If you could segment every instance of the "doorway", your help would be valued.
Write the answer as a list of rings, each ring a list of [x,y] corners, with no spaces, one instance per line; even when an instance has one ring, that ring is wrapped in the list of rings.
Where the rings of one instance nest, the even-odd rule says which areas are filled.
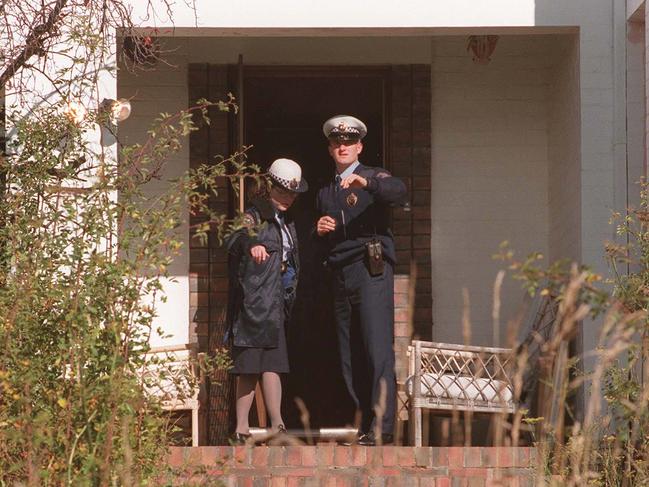
[[[299,163],[309,184],[309,191],[299,197],[293,209],[300,245],[301,275],[295,309],[287,332],[291,372],[284,380],[283,410],[288,428],[303,428],[295,398],[302,398],[310,416],[310,428],[342,426],[353,422],[354,407],[346,391],[340,370],[332,305],[332,295],[329,278],[311,240],[311,232],[317,216],[315,202],[318,189],[328,184],[334,176],[334,165],[327,151],[327,143],[322,131],[323,121],[336,114],[351,114],[363,120],[368,128],[361,160],[365,165],[384,166],[386,149],[388,70],[383,68],[337,67],[246,67],[243,72],[244,118],[244,145],[250,146],[247,159],[265,170],[273,160],[282,157],[293,159]]]

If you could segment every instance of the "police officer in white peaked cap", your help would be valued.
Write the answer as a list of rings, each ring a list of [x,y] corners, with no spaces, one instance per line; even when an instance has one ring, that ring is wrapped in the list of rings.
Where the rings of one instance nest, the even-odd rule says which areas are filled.
[[[403,182],[382,168],[365,166],[357,159],[363,148],[362,139],[367,133],[367,126],[360,119],[347,115],[338,115],[327,120],[323,126],[323,131],[328,140],[328,150],[336,166],[336,179],[318,192],[317,206],[321,216],[316,223],[316,232],[319,240],[326,248],[326,265],[332,269],[334,278],[334,308],[342,370],[347,389],[362,415],[362,421],[357,442],[362,445],[388,444],[393,441],[396,394],[395,361],[393,347],[394,325],[393,268],[396,258],[394,242],[389,225],[389,208],[405,202],[406,188]],[[375,415],[375,406],[383,406],[383,415],[379,424]],[[352,343],[351,337],[360,337],[360,343]],[[381,397],[385,397],[385,404],[380,404]]]

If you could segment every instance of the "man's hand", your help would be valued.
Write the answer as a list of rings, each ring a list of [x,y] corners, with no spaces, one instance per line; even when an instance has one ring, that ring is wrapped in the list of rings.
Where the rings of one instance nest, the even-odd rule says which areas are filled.
[[[326,234],[335,230],[336,226],[336,221],[332,217],[328,216],[323,216],[318,220],[317,225],[317,234],[322,237]]]
[[[259,264],[265,261],[269,256],[264,246],[262,245],[256,245],[250,249],[250,253],[255,263]]]
[[[342,189],[353,188],[362,189],[367,187],[367,180],[361,176],[357,174],[352,174],[345,178],[340,182],[340,186]]]

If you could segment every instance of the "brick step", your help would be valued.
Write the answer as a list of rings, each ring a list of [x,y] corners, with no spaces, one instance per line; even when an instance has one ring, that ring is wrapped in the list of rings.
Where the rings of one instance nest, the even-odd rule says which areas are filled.
[[[392,446],[376,447],[327,445],[313,446],[267,446],[245,447],[208,446],[202,447],[171,447],[169,462],[177,485],[208,485],[219,478],[225,486],[276,487],[375,487],[401,486],[424,487],[533,486],[536,451],[530,447],[398,447]]]

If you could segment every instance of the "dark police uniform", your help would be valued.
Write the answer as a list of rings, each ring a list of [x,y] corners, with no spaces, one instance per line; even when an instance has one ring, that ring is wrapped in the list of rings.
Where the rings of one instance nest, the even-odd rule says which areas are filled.
[[[229,295],[227,314],[228,329],[225,340],[231,342],[234,363],[231,374],[259,374],[265,372],[285,373],[289,371],[285,332],[284,328],[289,319],[295,298],[299,269],[299,255],[295,225],[290,214],[278,211],[268,197],[254,199],[244,218],[244,227],[228,238]],[[282,158],[274,161],[268,170],[268,175],[274,186],[299,194],[308,191],[308,184],[301,174],[301,168],[296,162],[289,159]],[[265,261],[258,263],[250,256],[251,247],[263,245],[268,255]],[[250,227],[257,231],[255,237],[249,234]]]
[[[318,192],[317,207],[321,215],[327,215],[336,220],[336,230],[317,238],[327,246],[326,264],[332,270],[334,277],[334,301],[338,340],[343,376],[350,395],[362,413],[361,433],[372,433],[375,425],[374,406],[380,402],[381,382],[385,383],[385,410],[380,431],[391,436],[394,426],[396,387],[393,344],[394,328],[393,267],[396,259],[393,237],[388,225],[388,207],[403,203],[406,195],[406,187],[400,179],[393,177],[385,169],[365,166],[360,163],[353,172],[367,179],[367,187],[363,189],[352,188],[340,189],[338,178]],[[383,252],[384,264],[382,274],[372,275],[368,265],[367,243],[378,241]]]
[[[265,372],[289,373],[289,366],[285,332],[285,326],[289,319],[295,298],[299,268],[296,227],[289,214],[280,219],[271,203],[266,199],[256,199],[246,213],[250,226],[259,227],[255,237],[249,236],[247,228],[237,231],[228,240],[229,262],[229,298],[227,314],[228,329],[225,338],[232,348],[233,365],[230,374],[259,374]],[[250,257],[250,248],[256,245],[264,245],[269,255],[265,262],[258,264]],[[286,258],[283,262],[283,245],[286,237],[291,245]]]

